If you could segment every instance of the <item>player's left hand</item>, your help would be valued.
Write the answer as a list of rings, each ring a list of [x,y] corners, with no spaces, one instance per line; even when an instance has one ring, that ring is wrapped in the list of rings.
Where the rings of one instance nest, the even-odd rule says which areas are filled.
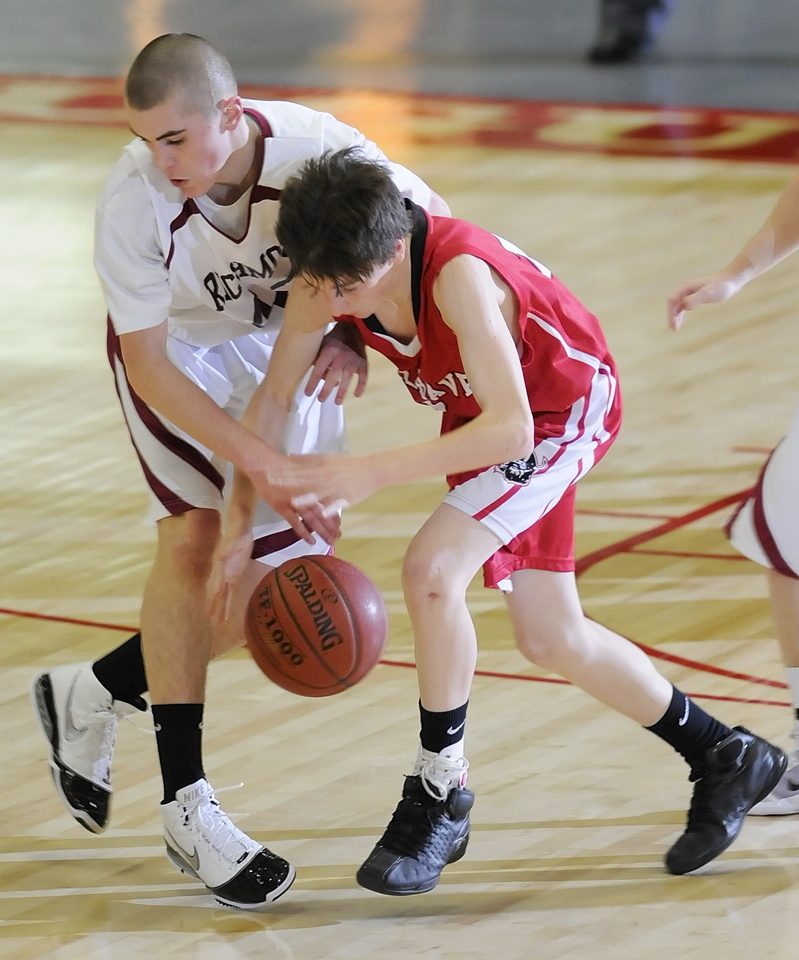
[[[250,530],[238,535],[224,533],[216,549],[212,563],[212,568],[207,587],[208,607],[208,615],[213,624],[221,624],[229,618],[233,594],[233,588],[248,566],[253,551],[253,538]]]
[[[319,509],[325,517],[335,516],[348,507],[368,497],[380,487],[371,459],[366,457],[304,455],[293,455],[273,480],[290,493],[292,504],[301,514],[313,507]]]
[[[368,367],[365,355],[365,347],[356,327],[352,323],[340,322],[324,337],[304,391],[310,397],[321,383],[318,400],[324,400],[335,392],[335,403],[342,404],[351,385],[355,381],[353,395],[358,398],[363,394],[367,381]]]

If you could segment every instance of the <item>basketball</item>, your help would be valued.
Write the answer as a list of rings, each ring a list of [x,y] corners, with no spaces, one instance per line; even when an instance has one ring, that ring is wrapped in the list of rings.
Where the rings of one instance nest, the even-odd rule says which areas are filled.
[[[382,595],[370,578],[356,566],[335,556],[315,555],[288,561],[267,573],[253,593],[248,605],[245,621],[246,643],[255,662],[268,678],[289,692],[308,697],[321,697],[340,693],[362,680],[378,662],[384,650],[388,634],[388,616]]]

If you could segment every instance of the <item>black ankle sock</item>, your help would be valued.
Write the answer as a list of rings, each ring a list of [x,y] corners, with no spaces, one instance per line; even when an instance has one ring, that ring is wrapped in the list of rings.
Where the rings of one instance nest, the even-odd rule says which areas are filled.
[[[146,704],[141,695],[148,690],[141,645],[141,636],[138,632],[117,648],[95,662],[92,666],[93,672],[102,685],[110,692],[113,698],[129,703],[140,709],[146,709]]]
[[[699,706],[674,687],[671,703],[663,717],[655,724],[646,728],[668,743],[693,766],[701,763],[708,749],[733,732],[730,728],[702,710]]]
[[[204,777],[202,758],[202,725],[204,705],[200,703],[183,704],[153,704],[152,711],[164,789],[163,804],[173,801],[178,790]]]
[[[468,702],[453,710],[440,712],[427,711],[419,701],[419,706],[421,721],[420,740],[423,748],[436,753],[464,739],[464,732]]]

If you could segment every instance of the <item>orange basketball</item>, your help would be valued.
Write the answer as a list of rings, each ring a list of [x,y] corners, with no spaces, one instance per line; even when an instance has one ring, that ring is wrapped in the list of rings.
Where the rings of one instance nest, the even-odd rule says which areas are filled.
[[[309,697],[322,697],[342,692],[362,680],[381,658],[388,637],[388,616],[381,593],[368,576],[356,566],[335,556],[315,555],[288,561],[267,573],[254,592],[249,602],[245,622],[247,645],[257,665],[268,678],[290,692]]]

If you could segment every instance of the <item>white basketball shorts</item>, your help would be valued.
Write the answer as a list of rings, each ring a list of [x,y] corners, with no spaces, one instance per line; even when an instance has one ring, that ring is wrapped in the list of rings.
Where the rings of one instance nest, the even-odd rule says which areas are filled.
[[[731,542],[741,553],[758,563],[790,577],[799,578],[799,412],[797,412],[786,435],[773,451],[762,470],[752,495],[742,503],[727,525],[727,533]]]
[[[145,477],[150,501],[148,521],[152,522],[196,508],[224,510],[225,492],[231,489],[234,468],[186,433],[151,409],[136,395],[128,382],[118,338],[109,322],[108,353],[127,426]],[[273,349],[260,334],[255,333],[210,348],[198,347],[168,337],[167,351],[171,361],[233,418],[239,419],[264,375]],[[315,397],[306,397],[300,387],[286,435],[285,451],[293,453],[342,453],[347,448],[342,409],[331,398],[321,404]],[[255,545],[253,556],[272,567],[298,556],[329,552],[329,546],[318,537],[314,546],[298,537],[284,519],[261,502],[257,509],[253,531]]]

